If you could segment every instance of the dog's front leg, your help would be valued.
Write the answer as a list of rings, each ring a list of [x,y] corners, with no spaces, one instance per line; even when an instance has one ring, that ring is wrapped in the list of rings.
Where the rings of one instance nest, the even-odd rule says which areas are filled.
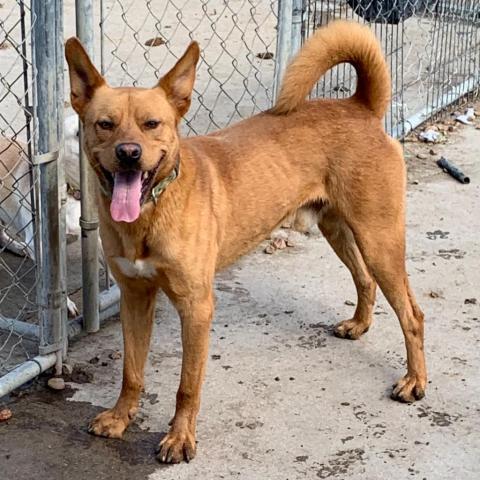
[[[157,289],[140,282],[137,286],[127,285],[121,285],[121,308],[120,313],[122,325],[124,344],[124,361],[122,386],[120,395],[114,407],[98,415],[92,422],[88,431],[100,436],[115,438],[121,438],[126,428],[137,412],[139,399],[144,383],[144,368],[148,352],[154,316]]]
[[[175,415],[172,421],[170,430],[160,443],[157,457],[161,462],[172,463],[178,463],[183,460],[188,461],[194,457],[196,452],[195,436],[196,432],[196,419],[200,404],[201,388],[204,376],[208,352],[209,334],[213,312],[213,293],[211,289],[201,294],[195,293],[195,298],[182,298],[170,296],[181,317],[183,354],[182,360],[181,381],[177,394]]]

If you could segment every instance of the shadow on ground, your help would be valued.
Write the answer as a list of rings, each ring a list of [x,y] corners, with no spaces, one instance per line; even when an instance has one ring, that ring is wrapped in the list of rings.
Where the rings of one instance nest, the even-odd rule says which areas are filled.
[[[5,480],[27,480],[48,478],[52,480],[83,480],[87,479],[98,480],[115,478],[117,480],[145,479],[154,471],[162,467],[155,459],[154,451],[163,433],[143,431],[137,425],[133,424],[123,440],[109,440],[93,436],[87,433],[87,423],[103,409],[84,402],[66,401],[74,392],[68,388],[64,393],[45,391],[28,393],[8,404],[13,413],[12,418],[7,422],[0,424],[0,462],[1,478]]]

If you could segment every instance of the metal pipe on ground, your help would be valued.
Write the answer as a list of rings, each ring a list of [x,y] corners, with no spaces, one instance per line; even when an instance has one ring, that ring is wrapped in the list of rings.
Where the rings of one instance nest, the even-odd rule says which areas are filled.
[[[21,386],[55,365],[57,361],[57,353],[53,352],[46,355],[41,355],[27,361],[22,364],[2,377],[0,379],[0,399],[17,388]]]

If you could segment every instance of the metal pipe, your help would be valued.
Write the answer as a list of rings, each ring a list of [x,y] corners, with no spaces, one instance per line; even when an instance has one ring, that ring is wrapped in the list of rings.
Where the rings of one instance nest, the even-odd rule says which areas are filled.
[[[470,178],[464,174],[461,170],[450,162],[443,156],[436,162],[441,169],[450,175],[455,179],[461,183],[466,184],[470,184]]]
[[[81,147],[80,150],[80,182],[82,194],[81,199],[81,217],[80,221],[82,244],[82,283],[84,327],[87,332],[97,332],[99,328],[99,306],[98,302],[99,290],[98,240],[98,215],[96,207],[96,194],[95,175]],[[92,59],[94,43],[93,38],[94,27],[93,18],[93,0],[76,0],[76,33]],[[79,133],[80,146],[83,146],[83,130],[80,124]]]
[[[480,83],[480,74],[475,77],[472,77],[453,88],[451,92],[444,94],[436,104],[425,108],[406,119],[404,123],[405,127],[402,135],[401,127],[397,126],[392,132],[392,136],[399,139],[403,138],[416,128],[432,117],[436,113],[442,110],[462,97],[477,88]]]
[[[62,356],[66,358],[68,347],[67,324],[68,323],[67,302],[67,295],[68,291],[67,280],[67,266],[66,231],[66,217],[67,189],[65,173],[64,154],[64,73],[64,41],[63,0],[56,0],[57,4],[57,12],[55,17],[56,45],[56,63],[57,93],[56,97],[57,103],[56,109],[57,115],[56,121],[57,131],[57,137],[62,148],[60,150],[60,160],[57,165],[58,171],[58,181],[60,200],[59,220],[61,236],[60,241],[60,272],[61,290],[66,293],[62,298],[62,320],[61,324],[62,328],[61,337],[63,340],[63,349]],[[61,357],[59,356],[60,369],[57,365],[56,374],[61,374]]]
[[[37,166],[40,204],[39,213],[39,230],[40,238],[39,279],[40,283],[38,303],[39,307],[40,336],[39,351],[42,355],[63,350],[65,338],[63,334],[65,327],[62,322],[65,317],[63,310],[66,294],[61,264],[62,259],[61,250],[66,245],[65,230],[61,228],[60,211],[59,170],[58,162],[61,139],[58,134],[57,118],[59,73],[62,77],[63,71],[59,72],[57,68],[58,62],[63,62],[63,55],[59,58],[57,25],[55,19],[61,16],[62,0],[34,0],[32,14],[34,16],[32,42],[32,57],[36,68],[35,89],[35,109],[34,114],[36,119],[35,154],[34,160]]]
[[[57,361],[57,353],[50,353],[50,354],[38,356],[25,362],[2,377],[0,377],[0,399],[12,391],[21,386],[55,365]]]
[[[292,15],[291,43],[291,49],[289,58],[296,54],[300,49],[302,42],[303,11],[303,0],[293,0]]]
[[[276,99],[281,83],[282,78],[291,54],[292,44],[292,26],[293,6],[291,0],[279,0],[278,3],[277,39],[275,68],[274,79],[273,98]]]
[[[109,289],[104,291],[99,294],[99,320],[100,324],[107,319],[114,315],[119,313],[120,307],[120,290],[118,286],[114,285]],[[68,329],[68,336],[70,340],[82,332],[83,318],[84,317],[80,316],[69,322]]]
[[[13,319],[0,315],[0,329],[7,332],[12,331],[21,336],[28,337],[32,339],[38,339],[40,335],[40,327],[34,324],[30,324],[21,320]]]

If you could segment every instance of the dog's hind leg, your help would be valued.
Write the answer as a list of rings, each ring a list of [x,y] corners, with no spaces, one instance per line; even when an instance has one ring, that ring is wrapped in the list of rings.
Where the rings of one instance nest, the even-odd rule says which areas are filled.
[[[375,300],[376,288],[376,283],[369,273],[351,230],[342,218],[334,213],[329,207],[325,207],[320,218],[318,225],[321,231],[335,252],[350,271],[357,290],[357,304],[355,312],[352,319],[342,321],[335,326],[334,332],[336,336],[343,338],[354,339],[358,339],[363,333],[367,332],[372,322],[372,312]]]
[[[120,395],[114,407],[99,414],[92,422],[89,427],[89,432],[101,436],[113,438],[121,438],[126,428],[137,412],[139,399],[144,383],[144,368],[148,353],[154,316],[157,289],[143,282],[136,280],[121,285],[121,308],[120,313],[124,343],[124,361],[122,386]],[[133,283],[137,281],[137,287]]]
[[[411,402],[420,399],[424,396],[427,378],[424,354],[424,315],[417,304],[410,288],[405,266],[405,236],[403,218],[396,218],[392,216],[377,216],[373,222],[358,222],[351,225],[356,240],[366,265],[398,317],[404,335],[407,353],[407,373],[395,386],[391,398],[405,402]]]

